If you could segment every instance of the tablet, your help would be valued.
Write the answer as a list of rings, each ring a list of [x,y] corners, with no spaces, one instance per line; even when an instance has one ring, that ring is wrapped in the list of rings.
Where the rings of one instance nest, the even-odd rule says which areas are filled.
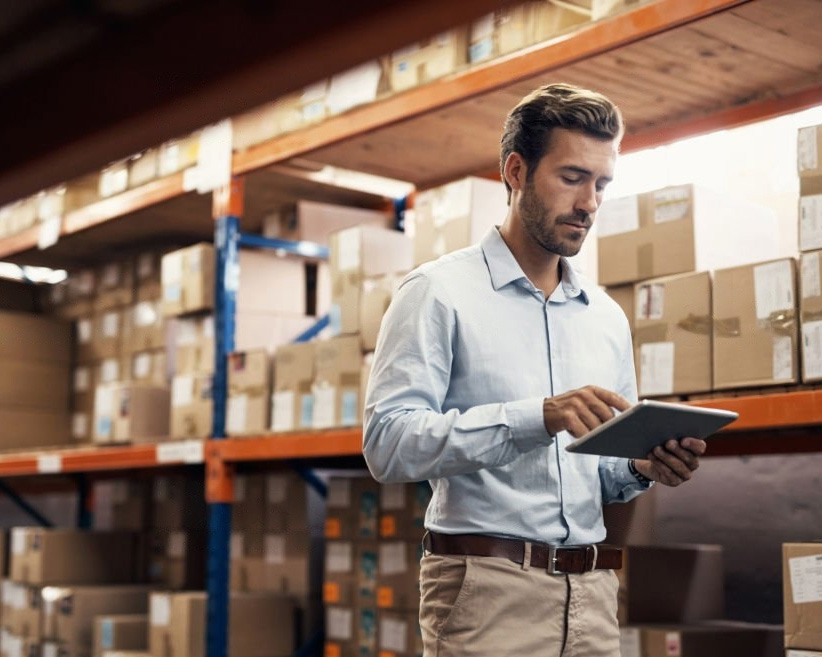
[[[604,423],[567,446],[566,451],[582,454],[644,459],[654,448],[670,439],[677,439],[685,437],[706,438],[738,418],[737,412],[649,400],[643,400],[634,406]]]

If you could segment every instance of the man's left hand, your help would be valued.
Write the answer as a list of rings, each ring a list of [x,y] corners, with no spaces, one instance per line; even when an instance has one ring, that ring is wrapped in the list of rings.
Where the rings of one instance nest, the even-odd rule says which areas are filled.
[[[695,470],[699,467],[699,457],[705,453],[707,445],[704,440],[693,438],[683,438],[679,440],[668,440],[664,445],[656,447],[648,456],[647,460],[635,460],[635,466],[638,472],[648,478],[667,486],[675,487],[691,479]]]

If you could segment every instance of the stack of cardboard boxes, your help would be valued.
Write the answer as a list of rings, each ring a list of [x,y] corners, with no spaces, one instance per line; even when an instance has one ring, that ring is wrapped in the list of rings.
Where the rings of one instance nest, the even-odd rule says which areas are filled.
[[[786,649],[786,657],[819,657],[822,653],[822,542],[809,542],[805,543],[787,543],[782,545],[783,568],[784,645]]]
[[[431,494],[428,483],[381,486],[372,479],[339,477],[330,479],[325,527],[326,547],[323,599],[326,605],[326,654],[340,655],[391,654],[400,657],[415,657],[422,653],[418,619],[419,597],[419,569],[424,516]]]
[[[795,294],[792,258],[777,260],[778,229],[775,215],[767,208],[693,185],[681,185],[605,202],[598,214],[599,281],[624,309],[632,327],[639,393],[641,397],[704,393],[714,389],[794,383],[799,379],[796,361],[796,327],[792,317]]]

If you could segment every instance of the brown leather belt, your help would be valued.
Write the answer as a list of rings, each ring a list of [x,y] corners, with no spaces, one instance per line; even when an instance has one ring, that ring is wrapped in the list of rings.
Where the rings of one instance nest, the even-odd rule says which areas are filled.
[[[530,567],[544,569],[553,574],[576,574],[588,572],[594,569],[620,569],[622,565],[622,548],[603,544],[589,545],[555,546],[531,541]],[[523,564],[527,541],[476,534],[459,534],[453,535],[429,532],[424,536],[424,548],[433,554],[448,555],[483,556],[507,558],[518,564]]]

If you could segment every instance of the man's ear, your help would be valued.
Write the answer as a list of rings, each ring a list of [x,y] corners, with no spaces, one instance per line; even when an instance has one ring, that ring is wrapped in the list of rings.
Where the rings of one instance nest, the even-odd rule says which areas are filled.
[[[515,152],[511,152],[506,159],[503,168],[503,174],[506,181],[513,191],[517,191],[521,190],[525,187],[527,176],[527,165],[521,155]]]

